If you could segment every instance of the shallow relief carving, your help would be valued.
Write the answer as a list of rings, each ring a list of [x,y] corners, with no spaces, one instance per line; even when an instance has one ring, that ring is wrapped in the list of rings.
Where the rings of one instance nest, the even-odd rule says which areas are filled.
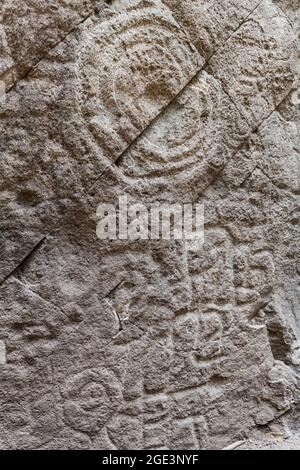
[[[90,18],[33,71],[21,85],[10,91],[3,119],[7,142],[12,143],[3,165],[9,188],[3,188],[2,204],[22,237],[29,241],[23,229],[28,219],[33,233],[42,228],[52,212],[56,221],[46,226],[47,235],[36,244],[15,241],[11,246],[23,249],[17,256],[7,249],[1,297],[7,364],[0,365],[0,374],[20,373],[23,377],[8,379],[3,393],[4,419],[12,423],[3,434],[6,448],[12,435],[17,447],[67,448],[219,448],[238,438],[245,437],[255,426],[266,426],[289,410],[294,399],[295,385],[292,361],[295,339],[291,329],[283,320],[287,310],[283,289],[294,276],[295,255],[287,246],[295,239],[293,217],[286,214],[295,207],[288,177],[281,183],[273,152],[278,132],[273,133],[274,108],[290,89],[290,80],[277,86],[278,56],[282,59],[278,74],[289,67],[291,28],[279,11],[273,8],[265,15],[265,6],[254,12],[245,7],[250,20],[243,25],[245,16],[234,15],[233,35],[217,43],[221,48],[201,72],[204,61],[191,43],[192,39],[161,2],[143,2]],[[123,194],[146,204],[155,200],[205,203],[205,245],[199,252],[190,252],[183,242],[98,241],[95,234],[97,204],[114,201]],[[249,83],[238,69],[231,75],[226,68],[238,44],[246,54],[252,49],[246,75],[264,75],[254,100],[247,101]],[[262,69],[261,60],[268,54],[268,68]],[[276,124],[284,136],[288,125]],[[279,35],[287,33],[282,44]]]

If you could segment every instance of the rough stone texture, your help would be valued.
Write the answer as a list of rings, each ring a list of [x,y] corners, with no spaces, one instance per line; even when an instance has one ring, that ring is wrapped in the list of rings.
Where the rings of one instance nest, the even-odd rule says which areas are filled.
[[[290,22],[282,12],[269,1],[264,1],[258,7],[247,19],[243,24],[230,38],[226,43],[210,60],[208,66],[208,71],[212,73],[215,78],[219,80],[228,96],[240,111],[249,121],[257,124],[281,102],[291,87],[294,77],[290,60],[291,54],[291,45],[295,39],[295,33],[291,28]]]
[[[53,2],[5,2],[2,10],[0,68],[2,76],[0,114],[0,194],[1,222],[0,305],[1,319],[0,342],[0,447],[4,449],[178,449],[221,448],[256,431],[282,425],[285,415],[292,426],[298,421],[300,342],[298,278],[299,274],[299,109],[297,73],[297,28],[294,2],[207,1],[141,0],[102,2]],[[205,204],[205,244],[198,252],[190,251],[183,241],[100,241],[96,235],[96,210],[99,203],[117,204],[119,195],[126,194],[131,202],[199,202]]]
[[[103,7],[104,2],[101,0],[47,0],[46,2],[42,0],[2,0],[0,8],[1,27],[0,28],[0,57],[1,61],[0,78],[8,88],[17,80],[25,76],[47,53],[50,49],[54,47],[62,40],[77,26],[79,22],[84,20],[93,12],[93,8],[99,7]]]
[[[171,9],[175,17],[189,35],[199,51],[203,53],[207,59],[216,52],[219,47],[223,45],[230,36],[261,2],[257,0],[187,0],[183,1],[179,0],[163,0],[166,5]]]
[[[286,437],[283,437],[283,434],[279,432],[275,433],[268,433],[264,436],[260,436],[260,440],[252,440],[246,441],[243,445],[238,447],[236,450],[300,450],[300,438],[298,434],[290,435]]]
[[[28,252],[28,239],[31,245],[41,240],[47,225],[55,223],[59,207],[56,203],[70,198],[75,193],[89,188],[112,160],[116,160],[128,146],[186,85],[203,63],[200,56],[181,31],[168,9],[159,2],[142,1],[134,9],[119,13],[108,10],[101,12],[100,16],[91,16],[64,41],[51,50],[27,78],[19,82],[15,88],[8,93],[1,109],[1,172],[3,176],[1,206],[4,217],[2,229],[1,250],[4,254],[4,262],[0,269],[1,277],[5,277],[24,256]]]

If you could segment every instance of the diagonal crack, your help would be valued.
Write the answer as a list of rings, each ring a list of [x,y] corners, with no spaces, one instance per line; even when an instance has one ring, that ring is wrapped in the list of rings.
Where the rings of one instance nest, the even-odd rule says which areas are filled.
[[[103,301],[104,300],[116,291],[119,287],[120,286],[123,284],[126,279],[124,278],[110,290],[100,301]]]
[[[189,80],[178,92],[160,111],[152,120],[150,120],[146,127],[139,133],[125,149],[118,157],[113,163],[114,165],[118,166],[122,163],[122,159],[125,154],[129,151],[131,147],[135,145],[135,144],[140,138],[153,124],[155,124],[165,112],[174,102],[178,97],[178,96],[186,90],[195,78],[202,70],[204,66],[205,65],[202,65]]]
[[[246,185],[247,181],[250,180],[253,174],[257,169],[258,167],[258,163],[256,163],[254,167],[251,170],[244,178],[240,183],[239,182],[238,188],[240,188]]]
[[[46,236],[45,236],[41,238],[19,263],[14,269],[12,269],[2,281],[0,284],[0,286],[4,284],[10,277],[18,273],[18,272],[32,256],[35,252],[39,249],[46,239]]]
[[[227,39],[223,45],[215,51],[197,71],[189,81],[185,85],[148,125],[131,143],[122,153],[114,163],[118,166],[121,162],[123,156],[128,150],[147,130],[165,111],[190,84],[199,73],[204,69],[208,62],[230,39],[246,22],[253,13],[263,2],[264,0],[256,6],[236,29]],[[1,283],[2,284],[11,276],[15,274],[41,245],[44,241],[46,237],[43,237],[24,258],[17,267],[12,270]],[[290,89],[280,102],[257,126],[251,133],[255,133],[260,126],[277,110],[287,97]],[[95,9],[79,23],[63,38],[50,50],[53,49],[62,42],[71,34],[94,13],[96,9]],[[239,147],[229,160],[230,161],[238,152],[242,146],[249,138],[249,135]],[[105,298],[117,289],[118,287],[125,280],[123,280],[105,296]],[[37,66],[43,59],[40,59],[25,76],[27,76],[33,68]],[[17,81],[9,91],[10,91],[15,87],[18,82]],[[215,180],[207,186],[203,192],[211,185]],[[131,318],[126,320],[132,322]],[[144,335],[148,332],[144,331]],[[220,175],[222,171],[217,175],[220,176]],[[135,325],[139,328],[141,326]],[[104,172],[100,177],[103,176]]]
[[[192,82],[203,70],[205,71],[206,67],[211,59],[222,49],[233,36],[248,20],[251,16],[260,6],[265,0],[258,3],[231,34],[227,37],[226,41],[213,52],[205,61],[202,65],[189,80],[171,100],[168,104],[161,109],[157,116],[155,116],[141,132],[137,136],[124,150],[110,166],[99,175],[87,191],[90,192],[95,186],[101,178],[105,175],[109,168],[111,168],[115,165],[120,166],[123,158],[130,149],[149,129],[154,123],[158,121],[165,112],[175,101],[178,97],[181,94],[189,87]],[[180,29],[186,34],[187,34],[183,27],[180,24]],[[233,103],[235,107],[237,106]]]
[[[47,300],[38,293],[31,289],[28,285],[29,284],[24,284],[20,279],[13,274],[10,275],[14,277],[14,281],[18,282],[24,289],[28,290],[31,294],[39,299],[43,302],[48,305],[53,309],[53,308],[57,310],[65,316],[66,316],[65,312],[58,306],[48,300]]]
[[[243,20],[231,33],[227,38],[224,43],[217,48],[207,59],[204,65],[205,67],[209,61],[219,52],[219,50],[223,48],[227,43],[235,34],[248,20],[252,15],[266,0],[261,0],[248,14]]]
[[[252,133],[256,133],[266,120],[268,120],[274,112],[277,112],[281,105],[282,105],[289,95],[292,89],[292,85],[290,89],[288,89],[288,90],[281,100],[277,103],[268,115],[262,119],[262,120],[255,128],[252,132]]]
[[[72,34],[84,23],[92,16],[98,12],[100,7],[109,6],[105,3],[100,4],[95,7],[73,27],[51,47],[45,52],[45,54],[34,62],[24,75],[20,76],[7,90],[6,93],[8,93],[15,89],[17,85],[20,81],[25,80],[35,68],[39,66],[40,63],[44,61],[47,56],[63,42]]]
[[[243,147],[244,146],[246,142],[248,142],[252,135],[257,133],[259,129],[264,123],[267,120],[271,117],[273,113],[277,112],[280,107],[284,102],[288,96],[291,90],[289,89],[286,93],[285,95],[280,101],[265,118],[262,119],[259,123],[252,131],[248,136],[248,137],[243,140],[235,151],[228,160],[225,165],[219,172],[214,179],[210,182],[208,184],[202,191],[201,193],[193,203],[196,203],[199,197],[205,193],[209,187],[213,185],[215,182],[221,175],[224,170],[227,166]]]

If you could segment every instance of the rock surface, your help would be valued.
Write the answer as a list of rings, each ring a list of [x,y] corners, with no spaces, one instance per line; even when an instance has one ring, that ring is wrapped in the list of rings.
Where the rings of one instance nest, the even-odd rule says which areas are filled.
[[[299,426],[300,348],[299,285],[299,49],[298,2],[231,0],[205,1],[200,0],[26,1],[3,1],[0,13],[0,230],[0,383],[0,448],[6,449],[220,449],[261,429],[272,432],[274,426]],[[118,204],[118,197],[126,195],[130,203],[202,203],[205,209],[205,243],[195,252],[183,240],[99,240],[96,234],[98,204]]]

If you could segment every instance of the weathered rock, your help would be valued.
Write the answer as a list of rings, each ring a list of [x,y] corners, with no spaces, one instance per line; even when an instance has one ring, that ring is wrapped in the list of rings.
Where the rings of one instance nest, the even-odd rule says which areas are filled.
[[[89,189],[108,164],[117,159],[128,146],[157,116],[193,77],[204,62],[182,32],[167,8],[159,2],[142,1],[136,7],[124,12],[107,9],[105,14],[92,15],[64,41],[58,44],[34,70],[12,90],[8,93],[0,109],[1,123],[1,173],[3,177],[1,204],[3,217],[1,250],[13,263],[6,260],[4,267],[0,268],[1,278],[5,277],[27,253],[28,239],[32,249],[41,238],[42,227],[55,225],[57,209],[52,202],[66,201],[75,193]],[[38,231],[38,236],[31,235],[32,230]],[[8,233],[7,225],[14,230]],[[95,59],[100,60],[96,66]]]
[[[39,2],[28,2],[26,23],[18,17],[13,3],[6,2],[1,29],[6,85],[16,84],[2,95],[0,112],[1,158],[0,204],[1,216],[0,312],[1,318],[0,349],[0,440],[2,449],[220,449],[260,428],[273,427],[299,400],[298,368],[299,364],[298,264],[299,114],[296,101],[295,28],[281,10],[268,0],[261,3],[245,1],[197,2],[114,0],[92,12],[95,2],[51,2],[60,8],[40,10]],[[118,197],[127,195],[129,204],[201,202],[205,207],[205,243],[195,251],[183,240],[99,240],[96,234],[98,204],[118,205]]]
[[[5,84],[9,88],[18,80],[26,75],[39,61],[44,59],[48,52],[67,36],[78,24],[86,19],[89,15],[93,13],[93,8],[103,8],[105,3],[101,0],[51,0],[46,2],[39,0],[32,1],[26,0],[3,0],[0,9],[1,28],[0,29],[0,57],[1,63],[0,74],[0,78]]]
[[[191,39],[199,51],[204,54],[206,60],[217,51],[231,35],[247,18],[260,3],[258,0],[207,0],[204,2],[200,0],[187,0],[183,2],[179,0],[163,0],[166,5],[170,7],[175,17],[185,30],[190,35]]]
[[[259,124],[262,119],[274,110],[286,96],[292,87],[295,75],[292,69],[295,51],[295,35],[290,22],[284,13],[273,5],[270,0],[263,1],[259,6],[218,52],[210,59],[207,69],[222,85],[224,90],[249,123]]]

